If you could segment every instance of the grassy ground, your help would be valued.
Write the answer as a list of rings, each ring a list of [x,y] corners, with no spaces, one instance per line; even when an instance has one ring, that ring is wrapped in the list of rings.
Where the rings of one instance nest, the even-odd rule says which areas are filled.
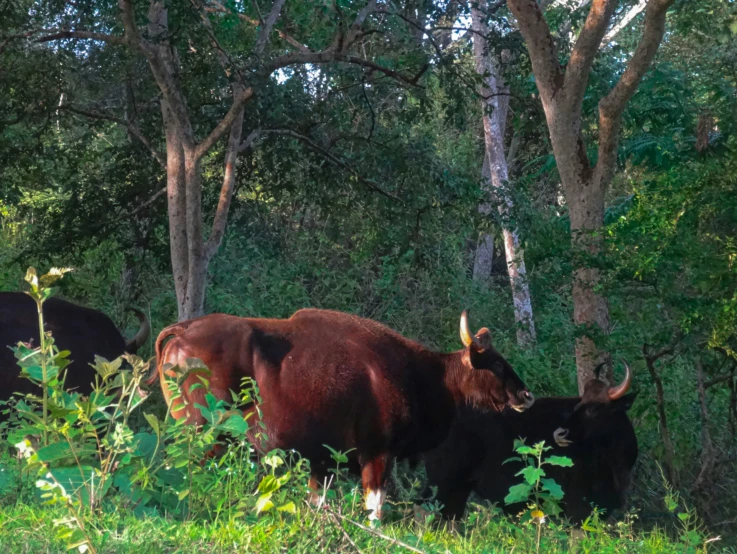
[[[86,518],[86,530],[98,552],[139,554],[169,552],[203,553],[224,552],[277,552],[304,553],[327,552],[401,552],[454,553],[539,552],[624,553],[628,552],[659,553],[709,552],[728,551],[718,542],[691,546],[658,528],[634,532],[632,521],[621,522],[612,526],[597,525],[588,531],[577,531],[552,525],[543,525],[538,549],[537,526],[520,525],[484,507],[475,507],[464,524],[453,530],[446,525],[418,523],[409,516],[403,520],[386,523],[376,529],[369,529],[363,515],[348,504],[339,508],[333,506],[330,511],[313,509],[307,505],[299,506],[295,514],[270,513],[263,515],[247,514],[227,520],[206,521],[200,520],[187,521],[164,517],[137,517],[129,510],[111,504],[103,513]],[[62,508],[17,503],[0,509],[0,543],[3,553],[66,552],[66,545],[56,537],[55,521],[66,516]],[[338,514],[340,508],[346,515]]]

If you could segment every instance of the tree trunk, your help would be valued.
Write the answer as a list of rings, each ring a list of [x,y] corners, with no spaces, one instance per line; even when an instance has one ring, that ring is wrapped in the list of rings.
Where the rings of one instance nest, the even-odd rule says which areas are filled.
[[[583,384],[593,376],[593,369],[599,361],[607,361],[608,354],[599,351],[593,337],[609,330],[608,304],[597,290],[600,274],[590,258],[601,253],[601,237],[595,234],[603,226],[605,193],[616,168],[619,129],[624,108],[634,94],[656,53],[664,34],[666,13],[675,0],[648,0],[642,37],[616,84],[599,102],[598,151],[596,165],[591,167],[581,132],[582,106],[593,64],[617,5],[617,0],[592,0],[590,10],[581,28],[565,67],[560,63],[555,40],[538,3],[525,0],[507,0],[507,4],[516,19],[528,49],[536,84],[545,114],[557,167],[568,205],[575,252],[573,294],[575,324],[584,326],[586,335],[577,339],[576,352],[579,392],[583,393]]]
[[[473,270],[473,279],[476,281],[483,281],[489,279],[492,271],[494,251],[494,236],[485,232],[480,235],[476,249]]]
[[[180,137],[166,101],[162,99],[161,104],[166,136],[167,164],[167,187],[168,209],[171,261],[177,300],[178,314],[179,321],[187,319],[184,301],[188,284],[188,248],[186,218],[186,197],[184,183],[184,153]]]
[[[501,215],[506,216],[513,206],[508,194],[503,191],[508,182],[508,167],[504,149],[504,141],[509,99],[509,91],[503,82],[498,70],[499,63],[486,50],[486,37],[488,33],[485,17],[486,1],[481,1],[477,7],[472,7],[473,43],[476,70],[484,78],[480,92],[482,96],[482,115],[485,149],[485,161],[482,172],[483,182],[488,193],[493,192],[504,200],[499,207]],[[529,346],[535,342],[536,336],[529,288],[526,278],[526,270],[517,230],[503,227],[505,252],[513,299],[515,319],[517,326],[517,341],[520,346]],[[485,246],[483,241],[479,248]],[[477,251],[477,261],[480,255]]]
[[[167,159],[167,188],[170,240],[170,247],[179,321],[195,318],[203,315],[209,262],[216,252],[222,240],[235,182],[236,161],[239,151],[245,104],[253,92],[235,78],[231,80],[233,103],[230,110],[208,137],[198,144],[195,138],[184,95],[178,83],[179,63],[176,50],[165,40],[149,44],[141,38],[136,29],[131,4],[123,0],[125,29],[136,41],[137,46],[146,56],[162,95],[161,106],[166,137]],[[226,152],[223,184],[209,239],[205,242],[202,208],[202,187],[201,160],[212,147],[229,129],[230,135]],[[165,36],[168,29],[168,11],[160,1],[153,1],[150,6],[148,27],[150,36],[155,38]],[[226,56],[221,61],[226,74],[230,74]],[[276,2],[272,10],[281,9],[283,2]],[[205,19],[204,24],[209,27],[209,22]]]

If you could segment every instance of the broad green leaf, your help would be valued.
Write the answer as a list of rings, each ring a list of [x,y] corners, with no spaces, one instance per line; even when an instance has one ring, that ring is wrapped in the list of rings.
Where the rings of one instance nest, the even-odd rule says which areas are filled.
[[[510,487],[509,492],[506,496],[504,500],[506,505],[525,501],[529,498],[528,497],[532,490],[532,487],[526,483],[523,483]]]
[[[555,480],[551,479],[541,479],[540,481],[543,487],[543,489],[548,491],[552,497],[556,500],[561,500],[564,496],[564,492],[560,486]]]
[[[263,495],[257,500],[255,508],[257,513],[260,513],[271,509],[275,506],[271,500],[271,494],[266,494],[268,495]]]
[[[280,488],[280,484],[275,476],[271,475],[265,475],[262,479],[257,488],[258,492],[262,494],[270,494],[274,492]]]
[[[529,485],[535,485],[540,478],[546,475],[545,471],[541,468],[533,466],[527,466],[514,475],[516,476],[523,475],[525,479]]]
[[[248,424],[241,414],[234,414],[220,426],[225,430],[236,436],[240,436],[245,435],[248,429]]]
[[[544,460],[544,463],[557,466],[566,467],[573,467],[573,462],[570,458],[563,456],[550,456]]]
[[[160,424],[158,419],[155,415],[147,413],[143,413],[146,420],[155,432],[157,436],[161,436],[161,431]]]
[[[40,448],[37,452],[36,456],[39,461],[48,463],[67,457],[72,457],[72,452],[68,442],[57,442]]]
[[[141,432],[134,435],[134,440],[136,445],[135,450],[135,455],[145,459],[146,463],[150,463],[158,444],[158,437],[149,433]]]
[[[296,513],[296,507],[294,503],[295,502],[290,501],[290,502],[278,507],[278,511],[287,512],[292,513],[292,514]]]
[[[523,461],[522,458],[518,457],[511,457],[506,459],[502,462],[502,466],[503,465],[510,462],[521,462]]]

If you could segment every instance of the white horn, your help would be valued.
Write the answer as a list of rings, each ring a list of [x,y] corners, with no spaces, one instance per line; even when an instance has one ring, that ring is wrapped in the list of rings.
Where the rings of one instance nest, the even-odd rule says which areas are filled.
[[[610,387],[608,390],[608,396],[610,400],[616,400],[622,397],[629,389],[631,385],[632,376],[631,371],[626,361],[622,360],[625,367],[625,376],[622,382],[618,386],[614,387]]]

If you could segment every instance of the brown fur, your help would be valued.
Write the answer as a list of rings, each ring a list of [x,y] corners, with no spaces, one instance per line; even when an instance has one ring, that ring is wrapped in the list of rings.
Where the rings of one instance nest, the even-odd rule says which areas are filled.
[[[239,390],[242,377],[253,377],[259,386],[262,412],[268,438],[263,448],[295,449],[311,461],[314,482],[322,482],[328,468],[334,465],[324,444],[341,451],[354,450],[349,454],[353,467],[361,466],[364,486],[372,490],[383,488],[394,458],[413,455],[436,446],[445,436],[458,406],[467,403],[497,411],[510,404],[522,407],[533,399],[507,361],[494,349],[485,329],[478,343],[487,346],[482,352],[476,344],[450,354],[436,353],[374,321],[335,311],[304,309],[285,320],[242,318],[217,313],[174,325],[162,331],[156,343],[158,373],[167,401],[172,401],[164,384],[171,371],[164,371],[164,364],[182,364],[186,358],[200,358],[211,371],[210,388],[217,397],[230,399],[230,390]],[[204,404],[205,389],[188,390],[198,379],[193,375],[188,378],[181,393],[188,403],[184,408],[180,399],[172,402],[172,415],[200,425],[205,420],[193,404]]]

